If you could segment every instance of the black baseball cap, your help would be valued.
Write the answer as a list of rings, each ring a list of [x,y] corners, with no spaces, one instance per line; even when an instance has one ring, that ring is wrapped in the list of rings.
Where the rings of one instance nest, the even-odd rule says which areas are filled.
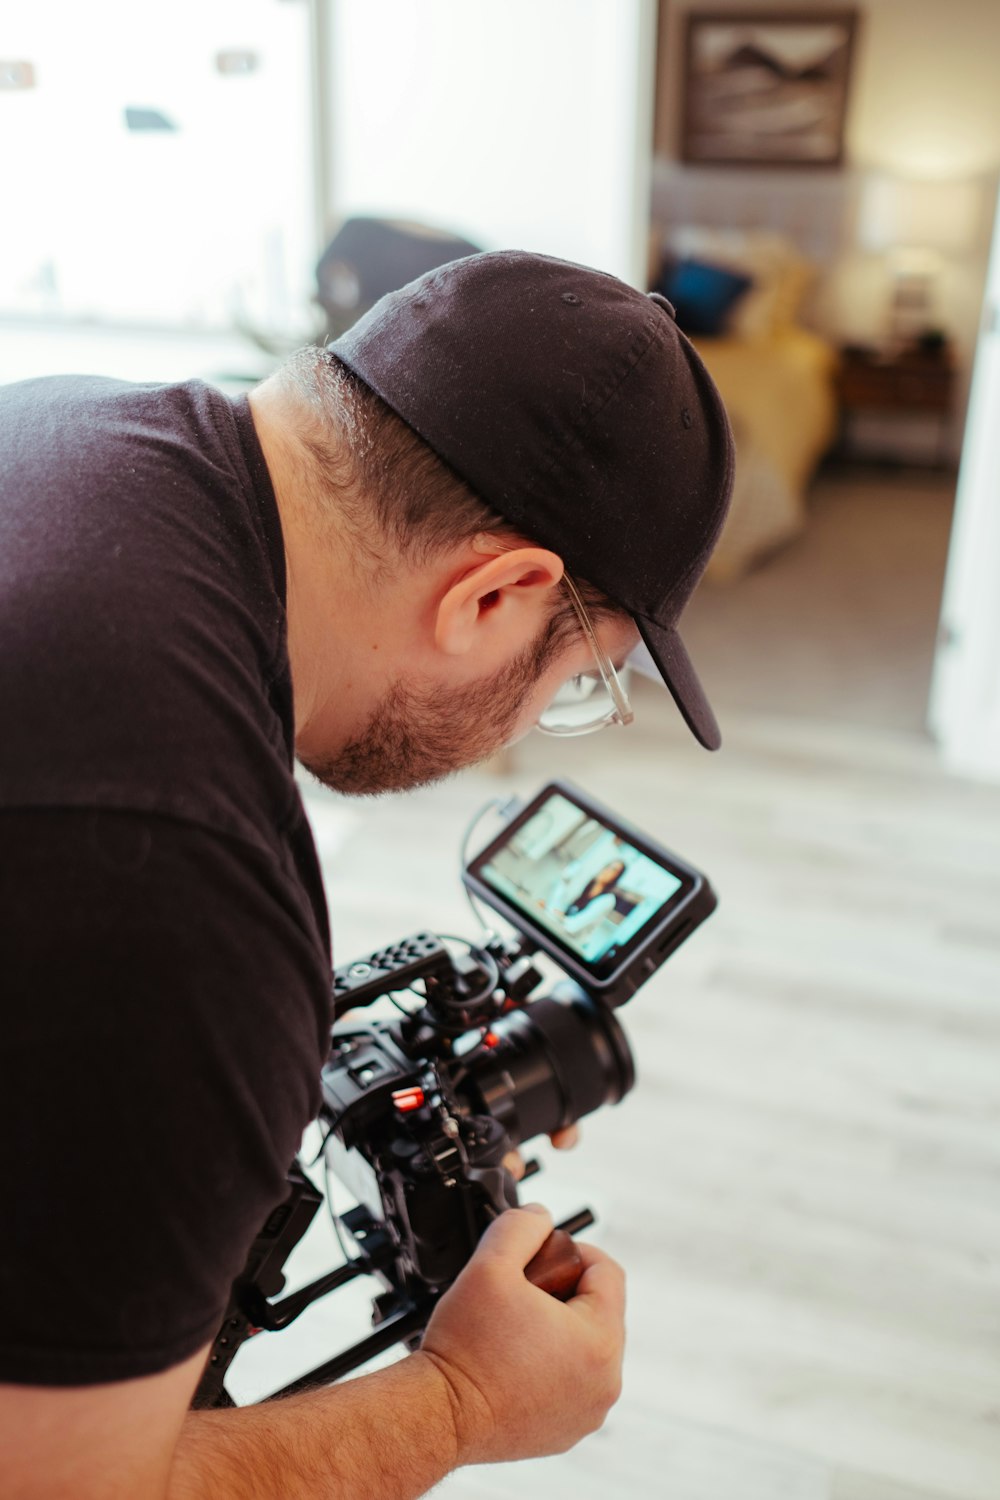
[[[658,293],[643,294],[606,272],[524,250],[474,254],[442,265],[384,298],[327,349],[385,401],[497,513],[561,557],[570,574],[587,580],[632,615],[650,655],[691,730],[707,749],[719,748],[720,730],[677,630],[677,621],[707,564],[726,517],[732,488],[734,456],[732,433],[721,399],[699,355],[677,326],[670,303]]]

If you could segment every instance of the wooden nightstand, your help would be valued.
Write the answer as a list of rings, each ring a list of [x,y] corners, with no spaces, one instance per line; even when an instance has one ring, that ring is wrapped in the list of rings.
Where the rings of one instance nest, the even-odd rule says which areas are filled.
[[[890,354],[852,349],[842,349],[837,377],[837,390],[841,412],[841,434],[839,448],[847,454],[852,450],[852,418],[857,414],[896,416],[911,424],[930,417],[935,422],[936,462],[948,463],[947,442],[954,402],[955,370],[951,355],[946,347],[932,352],[915,349]]]

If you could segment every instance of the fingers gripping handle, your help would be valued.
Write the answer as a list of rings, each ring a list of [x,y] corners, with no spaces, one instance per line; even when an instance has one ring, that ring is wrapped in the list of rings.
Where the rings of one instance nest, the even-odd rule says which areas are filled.
[[[582,1213],[556,1227],[533,1258],[526,1265],[524,1274],[533,1285],[562,1301],[568,1300],[573,1294],[583,1270],[582,1258],[570,1235],[595,1222],[589,1210]]]
[[[539,1251],[526,1266],[524,1274],[531,1283],[560,1300],[565,1301],[573,1294],[583,1268],[582,1259],[571,1237],[564,1231],[556,1229],[549,1236]]]

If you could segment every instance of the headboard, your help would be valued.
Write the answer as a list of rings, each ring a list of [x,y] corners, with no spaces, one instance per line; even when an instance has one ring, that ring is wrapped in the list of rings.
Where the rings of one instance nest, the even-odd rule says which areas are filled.
[[[853,248],[860,186],[860,174],[847,170],[789,170],[705,168],[684,165],[661,157],[653,157],[650,224],[658,242],[669,227],[688,223],[716,228],[765,229],[782,234],[792,241],[803,255],[822,267],[829,267]]]

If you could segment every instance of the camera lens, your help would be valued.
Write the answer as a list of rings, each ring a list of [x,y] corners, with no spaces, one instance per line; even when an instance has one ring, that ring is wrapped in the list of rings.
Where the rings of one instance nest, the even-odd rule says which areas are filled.
[[[611,1011],[569,981],[556,987],[548,996],[496,1019],[490,1030],[500,1039],[491,1051],[476,1059],[460,1088],[476,1112],[488,1112],[503,1125],[513,1144],[563,1128],[606,1104],[619,1102],[635,1083],[634,1061],[626,1036]]]

